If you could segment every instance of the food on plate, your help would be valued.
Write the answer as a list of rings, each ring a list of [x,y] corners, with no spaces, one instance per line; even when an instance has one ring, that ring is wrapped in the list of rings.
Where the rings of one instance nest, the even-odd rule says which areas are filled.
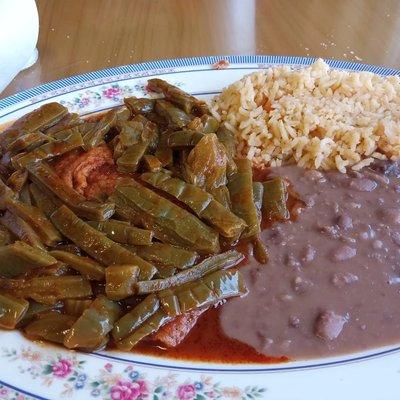
[[[230,337],[245,342],[262,353],[276,356],[284,354],[295,359],[346,353],[398,342],[400,314],[397,308],[400,279],[399,259],[400,231],[399,221],[400,209],[399,185],[400,171],[397,163],[385,161],[357,171],[344,174],[338,171],[325,172],[305,169],[290,165],[270,169],[269,176],[275,181],[275,176],[290,182],[296,193],[306,204],[296,218],[274,223],[262,231],[260,236],[268,251],[268,262],[264,268],[252,259],[240,269],[244,276],[249,292],[241,301],[229,301],[221,310],[220,319],[224,332]],[[386,173],[377,172],[385,164]]]
[[[132,180],[126,183],[122,182],[116,186],[116,197],[120,198],[124,203],[136,215],[136,219],[145,227],[154,231],[154,236],[158,239],[167,243],[195,250],[205,254],[213,254],[220,250],[218,233],[209,227],[195,216],[179,206],[136,181]]]
[[[25,153],[19,153],[11,158],[11,162],[15,169],[20,169],[25,167],[31,163],[52,158],[56,156],[64,154],[83,145],[83,140],[78,128],[72,128],[70,129],[61,131],[55,134],[52,139],[30,151]]]
[[[64,336],[63,344],[68,348],[96,349],[101,347],[108,342],[108,334],[112,329],[115,323],[119,318],[121,314],[120,306],[115,302],[100,294],[91,304],[74,323]]]
[[[156,272],[156,267],[145,261],[121,245],[106,237],[102,232],[97,230],[78,217],[66,206],[60,206],[51,216],[51,220],[54,224],[66,238],[70,240],[74,243],[81,249],[94,259],[104,265],[111,265],[129,263],[136,265],[140,270],[141,277],[145,279],[150,279]]]
[[[296,69],[288,66],[277,66],[253,73],[232,84],[213,100],[212,114],[238,135],[238,153],[252,160],[257,165],[279,166],[285,163],[295,163],[302,167],[326,170],[337,169],[344,173],[348,167],[357,170],[372,163],[375,159],[394,159],[400,156],[399,128],[400,120],[399,106],[400,80],[399,75],[384,77],[368,72],[354,72],[332,69],[321,59],[308,67]]]
[[[152,245],[152,240],[154,235],[152,231],[131,226],[128,222],[110,219],[105,221],[87,221],[91,226],[98,230],[102,232],[111,239],[119,243],[130,245]]]
[[[246,225],[245,221],[238,217],[232,212],[226,208],[209,193],[195,185],[186,183],[185,181],[171,176],[170,174],[161,172],[155,173],[146,173],[142,174],[141,179],[145,182],[173,196],[178,200],[185,204],[200,218],[206,221],[218,231],[222,236],[234,238],[239,237]]]
[[[62,180],[48,164],[44,162],[27,164],[27,168],[30,177],[34,183],[43,187],[57,197],[57,202],[65,203],[68,206],[80,216],[96,220],[103,220],[112,216],[114,212],[114,205],[111,203],[101,203],[87,200],[84,196],[78,193],[75,189],[71,187]]]
[[[151,340],[164,346],[170,347],[175,347],[179,345],[185,338],[190,330],[194,327],[198,319],[208,308],[203,308],[201,309],[196,309],[176,317],[174,321],[167,323],[161,327],[158,331],[151,336]]]
[[[23,299],[5,294],[0,294],[0,308],[1,312],[0,325],[1,328],[10,329],[14,329],[20,320],[26,312],[29,306],[29,302]]]
[[[0,178],[0,328],[21,330],[30,338],[57,343],[71,349],[90,351],[103,348],[182,358],[238,362],[267,362],[344,353],[399,342],[400,311],[397,306],[400,280],[399,248],[400,244],[400,171],[399,78],[333,70],[321,60],[302,70],[278,66],[248,75],[224,90],[209,105],[163,80],[149,79],[146,98],[126,97],[123,105],[84,120],[58,103],[49,103],[24,116],[0,133],[1,159]]]
[[[247,290],[240,272],[236,269],[245,256],[233,248],[248,224],[219,199],[230,199],[227,184],[235,168],[232,153],[230,159],[231,171],[227,173],[227,151],[215,134],[219,127],[218,121],[210,115],[205,103],[160,80],[151,80],[148,87],[165,93],[165,98],[153,99],[126,98],[124,107],[110,110],[99,117],[83,120],[56,103],[47,104],[23,117],[1,134],[4,173],[0,182],[0,220],[2,244],[0,248],[0,326],[9,329],[17,327],[30,337],[55,342],[72,349],[94,350],[110,345],[129,350],[142,340],[149,343],[164,342],[179,344],[189,333],[200,316],[210,307],[217,307],[231,297],[246,295]],[[184,141],[191,132],[201,135],[198,141]],[[251,167],[247,185],[252,185]],[[157,331],[168,323],[163,332]],[[224,245],[223,238],[230,240]]]
[[[9,145],[16,140],[24,136],[25,134],[48,129],[61,121],[68,113],[67,108],[58,103],[53,103],[44,104],[39,110],[35,110],[27,114],[20,118],[2,133],[0,141],[0,145],[3,151],[7,153]]]
[[[159,292],[165,289],[177,286],[180,286],[185,283],[195,281],[214,271],[229,268],[238,264],[243,260],[243,256],[240,252],[233,251],[223,253],[207,258],[197,265],[179,272],[169,277],[162,279],[155,279],[147,281],[140,281],[135,284],[135,293],[140,294],[145,294],[155,292]]]
[[[180,269],[184,269],[193,266],[199,257],[197,252],[159,242],[153,242],[151,245],[137,246],[136,251],[139,256],[148,261],[156,263],[158,265]]]

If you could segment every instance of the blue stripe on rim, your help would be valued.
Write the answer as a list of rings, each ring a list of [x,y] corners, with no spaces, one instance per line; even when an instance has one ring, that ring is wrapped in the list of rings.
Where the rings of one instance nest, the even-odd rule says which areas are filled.
[[[308,365],[284,366],[287,364],[283,363],[278,366],[259,368],[248,368],[236,369],[224,368],[224,366],[211,368],[209,367],[197,367],[175,366],[166,364],[137,361],[95,352],[88,355],[114,361],[118,361],[142,366],[163,369],[192,372],[205,372],[209,373],[213,372],[226,373],[237,373],[235,374],[252,373],[292,372],[291,371],[307,370],[344,365],[368,360],[389,355],[400,352],[400,347],[396,347],[396,348],[380,351],[376,353],[372,353],[362,356],[356,356],[352,358],[318,363]]]
[[[145,363],[127,360],[116,357],[104,356],[98,353],[92,353],[95,355],[104,358],[116,361],[121,361],[132,364],[160,368],[166,368],[170,370],[176,370],[200,372],[216,372],[227,373],[232,372],[240,374],[247,372],[255,373],[272,372],[289,372],[301,369],[314,369],[323,367],[334,366],[362,361],[390,354],[400,350],[400,346],[398,348],[380,352],[366,356],[356,357],[347,361],[337,361],[329,363],[324,363],[316,364],[311,366],[299,367],[272,368],[264,370],[260,369],[231,370],[211,369],[195,368],[175,367],[171,367],[167,365]],[[32,393],[16,387],[0,380],[1,385],[17,392],[22,393],[31,397],[35,400],[51,400],[51,399],[39,396]]]
[[[310,65],[318,58],[290,56],[256,55],[245,55],[223,56],[212,56],[188,58],[160,60],[111,68],[75,76],[51,82],[35,87],[0,100],[0,110],[41,94],[67,86],[86,82],[101,78],[111,77],[128,73],[167,68],[197,66],[213,64],[221,60],[226,60],[233,64],[277,64]],[[105,359],[130,363],[149,367],[170,369],[186,371],[233,373],[247,373],[280,372],[319,368],[345,364],[362,361],[399,352],[400,346],[396,348],[347,359],[309,365],[289,366],[282,366],[266,368],[248,368],[244,369],[204,368],[199,367],[171,366],[166,364],[135,361],[113,356],[93,352],[93,356]],[[358,63],[354,62],[329,59],[325,60],[330,67],[358,71],[367,71],[386,76],[391,75],[399,75],[400,71],[392,68]],[[1,381],[0,384],[13,390],[18,391],[35,399],[42,400],[49,400]]]
[[[286,56],[262,55],[235,55],[233,56],[224,55],[220,56],[211,56],[187,58],[152,61],[138,64],[134,64],[111,68],[74,76],[51,82],[18,93],[1,100],[0,101],[0,110],[35,96],[70,85],[82,83],[96,79],[110,77],[117,75],[154,69],[161,69],[175,67],[182,67],[208,65],[215,63],[221,60],[225,60],[235,64],[256,64],[260,63],[271,64],[286,64],[309,65],[313,63],[317,58],[308,57]],[[382,75],[398,75],[399,71],[395,69],[381,66],[377,66],[347,61],[327,59],[326,61],[330,67],[353,70],[373,72]]]
[[[0,385],[1,385],[16,392],[18,393],[16,394],[23,394],[35,400],[51,400],[51,399],[39,396],[27,391],[9,384],[2,381],[0,381]]]

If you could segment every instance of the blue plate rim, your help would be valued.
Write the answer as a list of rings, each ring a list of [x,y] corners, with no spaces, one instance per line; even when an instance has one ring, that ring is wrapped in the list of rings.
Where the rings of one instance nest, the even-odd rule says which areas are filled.
[[[181,58],[163,59],[108,68],[72,76],[58,80],[52,81],[17,93],[0,100],[0,110],[14,105],[35,96],[41,95],[47,92],[76,84],[81,84],[92,80],[148,70],[195,66],[210,65],[222,60],[226,60],[231,64],[278,64],[309,65],[316,61],[319,57],[288,56],[282,55],[216,55],[212,56],[205,56]],[[330,67],[350,70],[371,72],[386,76],[400,74],[400,70],[389,67],[361,63],[352,61],[333,59],[323,59]]]

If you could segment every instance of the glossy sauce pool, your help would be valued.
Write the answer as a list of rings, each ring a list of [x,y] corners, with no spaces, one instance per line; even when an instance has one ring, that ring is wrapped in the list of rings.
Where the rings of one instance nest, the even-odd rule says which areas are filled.
[[[278,357],[273,357],[260,353],[252,347],[238,340],[227,337],[221,328],[220,321],[220,314],[221,308],[212,308],[202,315],[195,326],[181,344],[174,348],[167,349],[155,346],[149,343],[139,343],[134,349],[134,353],[172,358],[182,360],[238,364],[243,363],[257,363],[262,364],[284,362],[288,360],[286,356]]]
[[[246,363],[265,364],[286,362],[288,359],[285,355],[274,357],[269,356],[259,352],[251,346],[236,339],[228,337],[221,328],[220,315],[224,305],[221,305],[215,308],[211,308],[201,315],[196,324],[191,330],[184,340],[177,346],[173,348],[158,346],[151,342],[142,341],[137,344],[133,350],[134,353],[162,357],[166,357],[180,360],[239,364]],[[236,246],[236,249],[244,254],[245,258],[240,266],[246,266],[251,255],[250,256],[251,248],[250,243],[242,242]]]

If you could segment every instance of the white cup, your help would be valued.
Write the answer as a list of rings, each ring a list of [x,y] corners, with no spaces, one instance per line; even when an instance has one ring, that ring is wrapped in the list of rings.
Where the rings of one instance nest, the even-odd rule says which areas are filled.
[[[38,58],[38,54],[36,48],[39,30],[39,22],[36,4],[34,0],[0,0],[0,93],[20,71],[34,64]]]

